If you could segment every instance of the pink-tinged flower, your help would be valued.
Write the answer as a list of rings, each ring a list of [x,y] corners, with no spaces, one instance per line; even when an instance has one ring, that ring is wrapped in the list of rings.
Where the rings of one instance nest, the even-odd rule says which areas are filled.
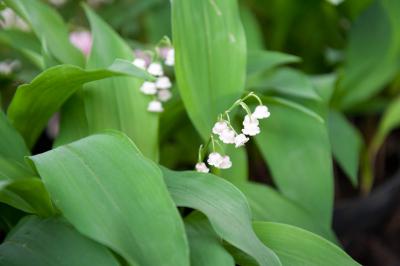
[[[210,153],[208,157],[207,163],[210,165],[217,167],[219,166],[223,159],[223,157],[217,152],[212,152],[214,153]]]
[[[259,125],[259,121],[258,120],[255,116],[251,115],[252,116],[246,115],[243,122],[243,126],[250,125],[257,125],[257,126]]]
[[[268,118],[270,115],[270,113],[267,107],[268,106],[263,105],[258,105],[252,115],[254,117],[257,119],[261,119]]]
[[[162,76],[164,73],[162,67],[163,66],[159,63],[155,62],[150,64],[147,70],[151,75],[158,76]]]
[[[93,42],[91,33],[88,31],[74,31],[76,32],[71,32],[69,37],[72,44],[80,50],[81,50],[84,55],[87,56],[89,55],[92,47],[92,42]]]
[[[235,138],[235,147],[237,148],[242,146],[249,141],[249,138],[245,136],[247,135],[242,134],[238,134]]]
[[[156,82],[156,86],[158,89],[162,89],[162,90],[171,88],[172,85],[170,79],[168,77],[164,76],[157,78]]]
[[[171,48],[168,52],[166,56],[165,63],[165,64],[169,66],[173,66],[175,62],[175,53],[173,48]]]
[[[172,98],[172,93],[168,90],[159,90],[157,95],[159,100],[163,102],[165,102]]]
[[[228,168],[232,167],[232,163],[229,156],[223,156],[222,159],[217,167],[217,168],[224,169],[228,169]]]
[[[149,103],[147,111],[148,110],[150,112],[154,112],[159,113],[164,111],[162,110],[164,110],[161,102],[157,100],[154,100]]]
[[[204,162],[200,162],[199,164],[198,162],[195,166],[195,168],[197,172],[208,173],[210,170],[206,165]]]
[[[226,144],[231,144],[235,143],[235,138],[236,134],[235,133],[232,129],[228,128],[224,130],[223,130],[219,137],[222,142]]]
[[[216,122],[212,130],[213,133],[217,135],[220,135],[224,130],[229,129],[227,121],[222,120],[217,122]]]

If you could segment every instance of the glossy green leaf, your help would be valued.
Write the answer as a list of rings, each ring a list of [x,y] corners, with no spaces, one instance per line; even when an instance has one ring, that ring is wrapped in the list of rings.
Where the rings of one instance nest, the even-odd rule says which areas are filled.
[[[356,262],[340,248],[328,241],[314,234],[299,228],[284,224],[265,222],[254,222],[253,225],[255,231],[262,241],[266,245],[275,251],[281,260],[283,266],[298,266],[302,265],[313,266],[339,266],[354,266],[361,265]]]
[[[12,126],[8,120],[6,115],[0,110],[0,156],[8,160],[12,160],[21,164],[25,163],[24,162],[24,156],[29,155],[29,151],[25,144],[23,139],[16,129]]]
[[[41,49],[39,41],[30,33],[13,29],[2,29],[0,32],[0,42],[19,51],[34,64],[41,69],[44,67],[43,59],[40,53]]]
[[[246,5],[243,4],[239,7],[240,11],[240,15],[245,32],[248,52],[249,51],[256,50],[260,50],[264,48],[265,48],[262,32],[262,27],[257,20],[256,16],[252,12]]]
[[[226,148],[225,153],[229,155],[234,166],[229,169],[226,169],[220,172],[220,176],[231,182],[242,181],[244,181],[248,179],[248,159],[246,151],[244,147],[240,148],[235,148],[235,146],[233,145],[226,145]]]
[[[313,85],[309,77],[301,72],[293,69],[287,68],[280,68],[268,74],[261,78],[251,86],[261,91],[266,92],[272,91],[280,94],[302,98],[307,99],[316,100],[320,100],[319,96],[314,89]]]
[[[36,156],[30,157],[39,173],[55,204],[79,232],[109,247],[122,256],[132,265],[189,265],[189,256],[183,223],[163,181],[161,172],[153,162],[142,155],[130,139],[121,133],[111,133],[94,135]]]
[[[93,241],[88,239],[76,232],[74,228],[61,219],[57,218],[41,219],[34,216],[28,216],[21,221],[7,237],[4,243],[0,245],[0,266],[23,266],[27,265],[38,266],[61,266],[84,265],[109,266],[118,266],[119,264],[117,260],[107,248]]]
[[[268,248],[261,244],[259,240],[254,233],[251,226],[251,213],[245,197],[239,190],[230,183],[213,175],[194,172],[176,172],[163,168],[164,177],[169,191],[173,199],[178,206],[189,207],[200,211],[206,215],[217,234],[226,241],[250,255],[261,265],[281,265],[275,254]]]
[[[116,129],[121,131],[128,135],[137,145],[144,155],[154,160],[158,160],[158,115],[147,111],[147,105],[153,99],[141,93],[139,89],[142,81],[138,79],[125,77],[126,78],[115,78],[103,81],[94,82],[84,86],[84,102],[89,129],[89,133],[95,133],[107,129]],[[133,60],[133,52],[120,36],[117,35],[112,28],[103,21],[92,11],[87,6],[85,10],[90,23],[93,36],[93,45],[87,66],[89,69],[106,67],[110,64],[117,58],[122,58],[131,61]]]
[[[108,69],[84,70],[82,68],[70,65],[61,65],[53,67],[43,72],[38,76],[29,84],[25,84],[19,87],[8,109],[8,116],[13,125],[23,136],[29,147],[32,147],[35,142],[46,125],[52,114],[56,112],[69,97],[82,87],[83,84],[92,81],[117,76],[129,75],[142,78],[151,78],[151,76],[144,71],[136,67],[129,62],[124,60],[117,59]],[[65,86],[65,80],[68,80],[68,86]]]
[[[336,104],[343,109],[351,108],[355,104],[359,103],[366,100],[377,93],[398,73],[400,66],[400,2],[396,0],[375,0],[373,4],[369,6],[355,22],[350,33],[350,38],[346,53],[347,56],[342,78],[335,96]]]
[[[254,220],[276,222],[288,224],[303,228],[319,235],[333,242],[337,242],[335,235],[329,227],[322,226],[319,221],[315,219],[303,208],[299,206],[294,202],[288,199],[272,188],[268,186],[250,182],[235,182],[234,184],[243,192],[247,199],[251,208]]]
[[[248,54],[247,72],[248,76],[251,76],[265,72],[274,68],[281,65],[300,62],[298,61],[302,60],[299,57],[292,55],[274,51],[260,50],[253,51],[249,51]]]
[[[20,178],[12,180],[0,180],[0,201],[16,208],[25,212],[30,213],[36,214],[40,216],[50,216],[55,214],[56,212],[50,199],[49,195],[44,186],[42,182],[39,178],[32,177],[28,175],[27,178]]]
[[[338,112],[332,111],[329,114],[328,122],[329,134],[333,155],[341,167],[348,176],[355,187],[358,182],[358,173],[360,157],[361,148],[363,143],[361,135],[355,127],[348,121],[344,115]]]
[[[319,220],[325,226],[330,226],[332,213],[333,201],[333,184],[332,161],[328,132],[325,123],[311,114],[303,111],[299,107],[294,108],[295,104],[289,105],[284,102],[270,101],[269,97],[264,99],[270,110],[271,117],[261,121],[260,125],[261,129],[261,133],[256,137],[256,142],[272,173],[273,178],[280,191],[287,197],[306,209],[314,218]]]
[[[374,137],[371,144],[372,146],[373,151],[375,154],[383,143],[389,133],[396,128],[400,126],[400,98],[396,98],[387,108],[379,125],[377,132]]]
[[[61,63],[72,64],[79,66],[84,66],[84,58],[81,52],[69,42],[68,30],[61,17],[58,13],[49,6],[38,0],[4,0],[5,3],[13,9],[25,20],[29,23],[33,30],[40,40],[44,40],[47,44],[50,51]]]
[[[206,217],[198,213],[194,215],[192,214],[185,219],[185,224],[186,232],[188,237],[190,249],[191,265],[194,266],[208,266],[212,265],[225,266],[234,266],[235,262],[229,252],[224,249],[222,243],[216,235]]]
[[[176,76],[183,101],[190,117],[196,128],[204,139],[207,139],[218,114],[226,110],[243,92],[245,80],[246,52],[246,44],[244,31],[240,21],[237,1],[223,0],[200,1],[196,0],[173,0],[172,5],[172,28],[174,44],[176,53],[175,66]]]

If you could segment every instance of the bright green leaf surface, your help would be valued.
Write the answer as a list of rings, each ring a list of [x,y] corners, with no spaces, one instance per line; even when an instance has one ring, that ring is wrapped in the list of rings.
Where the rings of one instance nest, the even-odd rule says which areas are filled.
[[[299,228],[284,224],[265,222],[254,222],[253,225],[257,234],[263,242],[277,253],[284,266],[338,266],[354,266],[361,265],[356,262],[342,250],[338,247],[330,242],[314,234]]]
[[[23,266],[27,265],[34,266],[80,266],[92,265],[101,266],[118,266],[119,263],[108,249],[93,241],[88,239],[76,232],[74,228],[59,218],[40,219],[34,216],[30,216],[23,219],[13,230],[7,237],[4,243],[0,247],[0,266]]]
[[[67,219],[83,234],[111,248],[125,258],[132,265],[171,265],[176,266],[189,265],[189,258],[187,242],[185,235],[183,223],[169,195],[160,171],[155,164],[141,155],[135,145],[123,133],[109,133],[91,136],[36,156],[30,157],[34,163],[56,205]]]
[[[361,16],[356,21],[351,30],[349,43],[346,54],[346,63],[344,67],[343,76],[336,93],[336,102],[342,109],[350,108],[355,104],[359,103],[366,100],[381,90],[394,76],[399,71],[400,65],[400,1],[396,0],[375,0]]]
[[[332,150],[334,157],[337,161],[341,167],[348,176],[355,187],[358,183],[357,176],[358,178],[358,173],[361,149],[363,144],[361,134],[357,130],[346,118],[343,114],[334,111],[330,111],[328,122],[329,134]]]
[[[245,80],[246,50],[245,34],[241,24],[238,9],[237,1],[223,0],[200,1],[196,0],[173,0],[172,5],[172,24],[174,45],[176,53],[175,68],[177,80],[182,98],[189,115],[196,128],[204,139],[207,139],[218,114],[226,110],[243,92]]]
[[[189,242],[190,250],[191,262],[191,266],[208,266],[212,265],[225,266],[234,266],[235,263],[232,257],[223,247],[222,243],[213,230],[211,226],[206,217],[198,213],[194,215],[192,214],[185,219],[185,227]]]
[[[210,221],[213,228],[219,236],[231,244],[247,253],[257,260],[260,265],[281,265],[275,254],[268,248],[261,244],[251,228],[251,213],[245,197],[238,189],[228,182],[213,175],[194,172],[176,172],[163,168],[164,177],[166,181],[169,191],[175,202],[179,206],[194,208],[205,214]]]
[[[128,135],[136,144],[144,155],[154,160],[158,160],[158,115],[147,111],[147,105],[152,100],[151,97],[144,95],[139,90],[142,81],[138,79],[124,77],[95,82],[85,85],[84,90],[84,102],[89,129],[89,133],[95,133],[107,129],[116,129],[121,131]],[[87,66],[89,69],[106,67],[112,63],[116,58],[122,58],[131,61],[133,60],[133,52],[123,39],[116,34],[113,29],[104,22],[92,11],[86,7],[85,10],[91,26],[93,37],[93,45]]]
[[[4,2],[13,9],[24,19],[30,24],[33,30],[40,40],[44,40],[47,44],[50,51],[61,63],[72,64],[79,66],[83,66],[84,62],[84,58],[80,51],[73,46],[69,41],[68,30],[61,17],[57,12],[39,0],[5,0]]]
[[[284,195],[306,209],[314,218],[319,220],[325,226],[330,226],[332,213],[333,201],[333,183],[332,162],[329,139],[327,129],[325,123],[317,119],[313,116],[289,105],[276,101],[272,102],[266,97],[266,103],[270,109],[271,117],[267,119],[260,121],[261,132],[256,138],[256,142],[272,173],[273,178],[279,189]]]
[[[300,227],[315,233],[333,242],[337,242],[335,235],[331,230],[320,225],[319,221],[313,218],[307,211],[268,186],[249,182],[235,182],[234,184],[243,192],[247,199],[252,211],[254,220],[277,222],[284,223]]]
[[[118,59],[107,69],[89,70],[83,70],[82,68],[70,65],[61,65],[53,67],[43,72],[38,76],[29,84],[25,84],[19,87],[8,109],[8,116],[13,125],[23,136],[29,147],[32,147],[49,120],[52,114],[56,112],[69,97],[82,87],[83,83],[115,76],[120,76],[129,75],[142,78],[152,78],[147,73],[131,64],[130,62]]]

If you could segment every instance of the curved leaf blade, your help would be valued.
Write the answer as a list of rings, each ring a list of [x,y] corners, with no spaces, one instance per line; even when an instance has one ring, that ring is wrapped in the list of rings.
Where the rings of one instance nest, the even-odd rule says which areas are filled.
[[[55,204],[62,212],[65,217],[83,234],[111,248],[122,256],[132,265],[189,265],[189,256],[183,223],[163,181],[161,172],[155,164],[141,155],[135,145],[121,132],[94,135],[55,149],[42,154],[30,157],[39,173]]]

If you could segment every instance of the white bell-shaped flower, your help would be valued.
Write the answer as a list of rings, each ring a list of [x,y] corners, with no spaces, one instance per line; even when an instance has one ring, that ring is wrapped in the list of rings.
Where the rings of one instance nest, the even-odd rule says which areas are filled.
[[[217,167],[221,169],[227,169],[231,167],[232,165],[232,163],[229,156],[223,156],[221,161]]]
[[[173,66],[175,62],[175,53],[173,48],[171,48],[168,52],[166,56],[165,64],[169,66]]]
[[[145,94],[148,95],[155,95],[157,92],[156,84],[152,82],[149,82],[145,81],[140,88],[140,91]]]
[[[235,143],[235,138],[236,134],[235,133],[232,129],[228,128],[226,129],[224,129],[219,136],[220,140],[224,143],[227,144],[231,144]]]
[[[245,136],[247,135],[242,134],[238,134],[235,138],[234,144],[235,142],[235,147],[237,148],[242,146],[249,141],[249,138]]]
[[[159,90],[158,93],[158,99],[163,102],[165,102],[172,98],[172,93],[168,90]]]
[[[135,66],[144,70],[146,69],[146,61],[144,59],[140,58],[135,58],[133,62],[132,62]]]
[[[163,76],[158,78],[157,77],[156,84],[155,82],[157,88],[160,89],[167,89],[171,88],[172,85],[170,80],[167,76]]]
[[[254,136],[260,133],[260,129],[258,125],[259,124],[246,124],[242,130],[242,133],[249,136]]]
[[[147,111],[148,110],[150,112],[155,112],[160,113],[158,112],[163,112],[163,110],[164,110],[161,102],[157,100],[155,100],[151,101],[148,105]]]
[[[208,173],[210,170],[206,165],[204,162],[200,162],[199,164],[198,162],[195,166],[195,168],[197,172]]]
[[[155,63],[151,63],[147,69],[147,70],[151,75],[158,76],[162,76],[164,74],[163,69],[161,64],[157,62],[153,62]]]
[[[268,118],[270,115],[270,113],[267,106],[263,105],[258,105],[252,115],[254,117],[257,119],[261,119]]]
[[[250,115],[252,116],[246,115],[243,122],[243,126],[252,125],[257,125],[258,127],[259,123],[259,122],[257,118],[252,115]]]
[[[224,130],[229,129],[228,122],[224,120],[223,120],[216,122],[212,130],[213,133],[217,135],[220,135]]]
[[[223,158],[218,152],[212,152],[214,153],[210,153],[208,157],[207,163],[210,165],[217,167],[219,167],[220,163],[222,162]]]

